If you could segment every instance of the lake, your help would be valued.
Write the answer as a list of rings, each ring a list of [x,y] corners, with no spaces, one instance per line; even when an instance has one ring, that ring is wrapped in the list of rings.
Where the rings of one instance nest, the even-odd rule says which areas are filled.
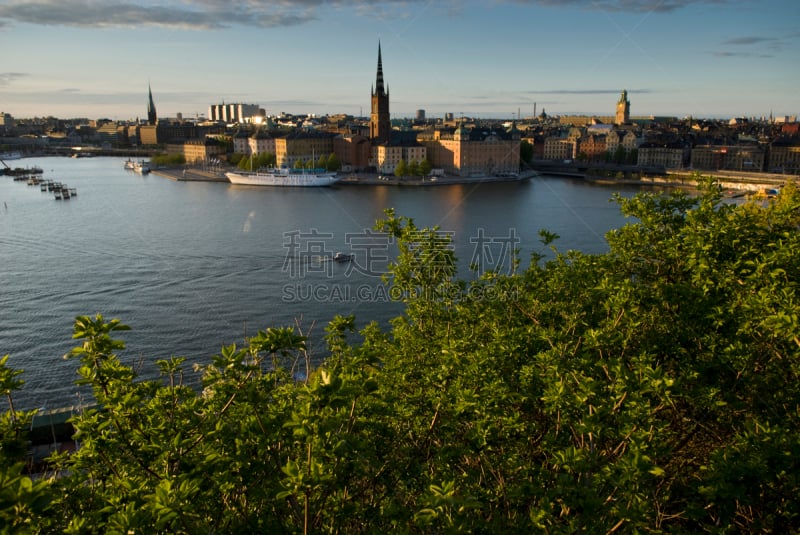
[[[270,326],[299,325],[312,339],[312,352],[320,355],[325,323],[336,314],[355,314],[360,326],[371,320],[385,322],[402,309],[390,302],[381,278],[395,250],[387,238],[370,230],[388,207],[413,219],[419,228],[434,226],[451,236],[463,277],[470,277],[469,265],[508,273],[513,248],[519,248],[524,267],[533,252],[547,253],[537,234],[542,228],[559,234],[558,249],[605,252],[604,232],[626,222],[611,199],[614,189],[577,180],[542,177],[523,182],[415,187],[338,185],[330,188],[258,188],[219,183],[177,182],[152,174],[143,176],[123,169],[123,158],[32,158],[7,162],[13,167],[39,166],[45,178],[69,184],[79,195],[69,200],[55,200],[52,193],[0,176],[0,355],[11,354],[10,366],[24,369],[25,388],[14,397],[19,408],[72,406],[85,401],[85,392],[74,385],[78,361],[61,358],[77,343],[71,337],[74,317],[102,313],[107,319],[119,318],[133,329],[119,334],[128,346],[120,355],[124,362],[138,366],[143,377],[152,377],[156,360],[181,355],[190,363],[207,363],[223,344],[242,343],[245,337]],[[350,263],[332,262],[331,256],[338,251],[354,255]],[[639,191],[636,186],[624,186],[620,192],[627,196]]]

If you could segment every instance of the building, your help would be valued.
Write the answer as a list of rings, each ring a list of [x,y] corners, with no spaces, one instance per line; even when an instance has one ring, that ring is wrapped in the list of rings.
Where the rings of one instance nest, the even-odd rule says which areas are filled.
[[[719,170],[752,171],[759,172],[763,170],[765,162],[765,152],[764,148],[754,143],[727,145],[696,145],[691,152],[691,164],[694,169],[701,170]]]
[[[301,164],[307,166],[309,162],[315,162],[322,157],[328,157],[333,151],[333,141],[335,134],[325,132],[296,130],[274,139],[275,145],[276,166],[281,167],[295,167]]]
[[[453,131],[435,130],[432,137],[421,138],[421,143],[427,147],[427,158],[434,167],[444,169],[445,173],[462,176],[486,176],[518,173],[520,160],[520,133],[514,124],[507,130],[476,127],[469,130],[462,124]]]
[[[13,129],[15,125],[14,120],[12,115],[8,113],[0,112],[0,133],[4,133]]]
[[[96,128],[96,139],[103,144],[117,145],[126,144],[128,143],[127,133],[128,129],[126,125],[119,124],[114,122],[108,122]]]
[[[574,159],[577,155],[577,142],[575,139],[556,136],[547,136],[544,141],[542,156],[544,160],[569,160]]]
[[[396,140],[393,142],[373,145],[370,162],[376,169],[379,173],[388,174],[393,174],[399,163],[403,161],[407,164],[414,163],[418,164],[427,159],[427,149],[425,145],[412,141],[406,141]]]
[[[607,152],[606,135],[596,134],[589,134],[579,138],[577,149],[579,159],[591,161],[595,161],[604,160]]]
[[[689,163],[690,149],[682,142],[677,141],[664,143],[656,142],[647,142],[640,145],[638,151],[638,158],[637,162],[639,166],[648,167],[662,167],[668,169],[680,169],[685,167]]]
[[[334,152],[337,156],[342,164],[342,170],[365,170],[369,165],[371,157],[371,145],[370,141],[366,136],[355,133],[336,136],[333,140],[333,144]]]
[[[391,135],[391,124],[389,106],[389,95],[388,86],[384,88],[384,82],[382,66],[381,49],[379,42],[376,83],[371,92],[370,138],[377,143],[389,143]]]
[[[627,91],[623,90],[620,97],[619,101],[617,103],[615,120],[615,124],[619,125],[628,123],[630,120],[630,103],[627,97]]]
[[[251,122],[253,117],[260,116],[260,109],[258,105],[254,104],[247,104],[235,103],[227,104],[223,103],[209,106],[208,115],[208,120],[215,122],[222,122],[227,124]]]
[[[197,164],[205,162],[225,154],[225,145],[215,138],[205,138],[188,140],[183,143],[183,152],[187,164]]]
[[[636,150],[637,150],[642,140],[637,137],[635,133],[631,131],[626,131],[613,130],[606,135],[606,149],[609,156],[612,159],[624,160]]]
[[[770,147],[768,160],[767,171],[775,173],[796,174],[800,174],[800,141],[791,139],[781,139],[773,142]]]

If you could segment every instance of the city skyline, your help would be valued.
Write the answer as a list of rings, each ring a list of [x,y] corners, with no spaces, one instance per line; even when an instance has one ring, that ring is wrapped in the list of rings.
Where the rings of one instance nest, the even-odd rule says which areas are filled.
[[[16,117],[47,116],[125,119],[146,118],[148,85],[152,90],[159,117],[206,115],[209,105],[225,101],[257,104],[269,113],[370,115],[370,87],[375,81],[375,54],[381,41],[385,82],[392,95],[391,117],[412,117],[419,108],[430,118],[448,113],[478,117],[515,118],[545,111],[550,115],[579,114],[613,116],[620,91],[626,88],[631,102],[630,116],[664,115],[718,118],[797,115],[797,100],[800,5],[793,0],[604,0],[586,1],[526,0],[489,2],[339,1],[250,2],[234,6],[213,0],[150,2],[28,0],[0,0],[0,48],[8,52],[0,63],[0,110]]]

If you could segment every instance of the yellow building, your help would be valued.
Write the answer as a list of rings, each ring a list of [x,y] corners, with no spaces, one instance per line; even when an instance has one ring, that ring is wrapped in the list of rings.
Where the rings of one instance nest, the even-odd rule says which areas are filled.
[[[741,145],[698,145],[691,150],[691,164],[694,169],[703,170],[726,170],[749,171],[760,171],[764,168],[765,156],[765,149],[756,144],[745,144]]]
[[[639,147],[638,154],[638,166],[659,166],[668,169],[679,169],[688,165],[690,150],[682,144],[677,142],[671,143],[664,143],[648,142],[643,144]]]
[[[371,145],[370,141],[366,136],[354,134],[336,136],[333,141],[334,152],[342,163],[343,169],[352,170],[362,170],[368,167],[371,157]]]
[[[768,165],[767,171],[777,173],[800,174],[800,141],[790,140],[780,140],[772,143],[769,150]]]
[[[380,144],[372,146],[371,165],[375,167],[378,172],[384,174],[393,174],[401,160],[408,164],[414,162],[419,163],[428,158],[426,146],[421,144]]]
[[[282,137],[275,137],[275,146],[276,166],[281,167],[295,167],[297,163],[307,165],[310,160],[315,162],[321,157],[328,157],[333,151],[333,134],[321,132],[312,132],[294,131]]]
[[[213,138],[202,138],[189,140],[183,143],[183,150],[185,159],[187,164],[196,164],[204,162],[224,154],[225,150],[224,144]]]
[[[452,134],[439,130],[435,131],[433,136],[419,139],[427,148],[427,155],[433,167],[442,168],[446,173],[461,176],[515,174],[519,172],[520,152],[520,134],[513,125],[508,131],[477,127],[469,131],[461,124]]]
[[[543,159],[548,160],[557,160],[574,159],[577,155],[577,141],[573,139],[551,136],[544,139],[543,155]]]

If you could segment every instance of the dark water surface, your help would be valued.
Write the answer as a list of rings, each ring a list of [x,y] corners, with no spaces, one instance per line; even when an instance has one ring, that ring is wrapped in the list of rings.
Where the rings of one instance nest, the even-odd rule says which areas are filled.
[[[559,249],[605,252],[604,232],[625,223],[615,204],[608,202],[614,190],[573,180],[543,177],[520,183],[439,186],[423,188],[384,186],[337,186],[330,188],[258,188],[216,183],[178,183],[153,174],[143,176],[124,170],[121,158],[37,158],[7,162],[13,166],[40,166],[45,178],[65,182],[79,191],[76,198],[60,202],[38,188],[0,176],[0,355],[11,354],[10,366],[25,369],[26,386],[15,398],[21,408],[70,406],[86,400],[75,384],[77,361],[61,358],[77,343],[71,339],[73,319],[78,315],[101,313],[108,319],[119,318],[133,329],[120,335],[127,345],[122,361],[141,364],[142,376],[153,376],[155,359],[184,355],[189,363],[204,363],[225,344],[235,343],[265,327],[299,324],[321,345],[324,324],[336,314],[355,314],[360,325],[374,319],[385,321],[400,309],[386,300],[387,292],[379,279],[395,249],[385,238],[369,232],[386,207],[414,219],[418,227],[437,225],[451,236],[465,277],[469,263],[507,273],[511,248],[519,247],[524,266],[533,251],[546,252],[537,235],[542,227],[560,235]],[[338,250],[354,254],[352,263],[333,263],[329,257]],[[637,189],[630,187],[621,193],[630,195]]]

